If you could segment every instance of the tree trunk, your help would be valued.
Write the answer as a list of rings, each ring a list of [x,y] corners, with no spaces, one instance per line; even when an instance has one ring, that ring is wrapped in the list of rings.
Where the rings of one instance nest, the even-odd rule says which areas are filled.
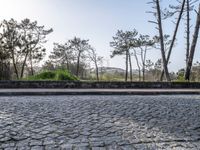
[[[14,71],[16,75],[17,79],[19,79],[19,75],[16,64],[15,60],[14,51],[12,48],[12,55],[11,53],[12,57],[12,60],[14,68]]]
[[[185,75],[185,80],[189,80],[188,81],[190,80],[191,70],[192,65],[193,61],[193,59],[197,43],[199,33],[200,23],[200,3],[199,6],[197,16],[195,28],[194,34],[193,36],[193,40],[191,46],[190,52],[187,64]]]
[[[145,49],[142,49],[141,47],[141,54],[142,68],[142,80],[145,81],[145,76],[146,62],[146,58],[147,48],[145,45]],[[144,52],[144,53],[143,54],[143,52]]]
[[[10,63],[5,61],[4,68],[5,66],[4,71],[4,80],[10,80],[11,78],[10,65]]]
[[[160,39],[161,53],[162,57],[163,65],[164,70],[167,81],[171,81],[168,70],[166,57],[165,56],[165,50],[164,43],[163,34],[162,21],[161,14],[160,5],[160,1],[158,0],[156,0],[157,13],[158,17],[158,27]]]
[[[98,66],[96,62],[95,61],[96,71],[96,78],[98,82],[99,80],[99,75]]]
[[[168,65],[169,61],[171,55],[172,49],[173,49],[177,34],[180,23],[184,9],[185,5],[185,1],[187,0],[183,0],[183,1],[180,13],[176,24],[175,30],[173,36],[172,41],[170,45],[169,51],[167,57],[167,63]],[[164,74],[164,70],[163,69],[161,75],[160,79],[162,82]]]
[[[186,50],[186,67],[187,65],[189,55],[190,47],[190,2],[191,1],[187,0],[187,20],[186,27],[187,25],[186,29],[187,27],[186,35],[187,33],[186,40],[186,47],[187,45]]]
[[[130,81],[132,82],[133,81],[132,76],[132,64],[130,52],[129,53],[129,60],[130,72]]]
[[[147,51],[147,47],[145,48],[144,59],[144,65],[143,63],[144,67],[144,72],[143,79],[145,82],[145,75],[146,63],[146,59]]]
[[[0,68],[1,66],[0,75],[0,80],[3,80],[3,71],[4,73],[3,64],[3,60],[0,60]]]
[[[144,75],[145,71],[144,70],[144,61],[143,50],[144,49],[140,48],[141,52],[141,56],[142,68],[142,81],[146,80],[143,78],[145,78]]]
[[[30,52],[30,58],[31,70],[31,74],[33,77],[34,73],[33,66],[32,58],[32,54]]]
[[[126,60],[125,61],[126,65],[125,63],[126,67],[125,78],[125,82],[127,82],[128,78],[128,51],[126,51]]]
[[[81,53],[79,51],[77,61],[77,65],[76,76],[79,77],[79,69],[80,61],[80,57]]]
[[[31,75],[33,76],[34,75],[34,71],[32,61],[31,63]]]
[[[70,71],[69,62],[67,58],[66,62],[67,60],[67,70]]]
[[[139,81],[141,81],[141,71],[139,61],[135,50],[134,49],[134,54],[137,65],[138,69]]]
[[[22,65],[20,78],[23,78],[24,70],[26,62],[29,52],[28,48],[27,51]]]
[[[32,48],[31,46],[29,47],[30,57],[31,71],[31,75],[33,76],[34,75],[33,62],[32,56],[32,52],[37,45],[39,41],[39,39],[38,37],[37,44],[35,44]],[[27,51],[27,53],[28,53],[28,52]]]

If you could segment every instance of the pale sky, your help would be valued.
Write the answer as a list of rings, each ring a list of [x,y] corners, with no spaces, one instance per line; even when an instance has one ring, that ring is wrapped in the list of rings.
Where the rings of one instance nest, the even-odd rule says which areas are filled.
[[[146,13],[151,7],[145,3],[149,0],[0,0],[0,20],[13,18],[19,21],[23,19],[28,18],[33,21],[37,20],[40,25],[45,25],[46,28],[53,28],[54,32],[47,37],[48,41],[45,46],[49,54],[52,51],[54,42],[63,43],[69,39],[73,38],[75,36],[86,39],[89,39],[92,46],[96,48],[98,54],[109,60],[109,63],[105,62],[105,66],[124,68],[125,65],[123,57],[117,57],[111,60],[110,56],[112,49],[109,44],[118,29],[127,30],[137,29],[139,33],[153,35],[157,34],[157,31],[154,25],[147,22],[153,18],[150,14]],[[182,27],[179,32],[177,45],[172,54],[171,61],[172,62],[169,66],[170,71],[175,71],[178,69],[185,67],[185,39],[183,38],[184,34],[184,27]],[[161,57],[159,50],[152,50],[148,52],[147,60],[148,59],[155,61]],[[164,24],[165,33],[171,34],[174,29],[174,24],[170,22]],[[199,42],[195,58],[195,61],[200,60],[200,42]],[[132,65],[136,67],[134,60]]]

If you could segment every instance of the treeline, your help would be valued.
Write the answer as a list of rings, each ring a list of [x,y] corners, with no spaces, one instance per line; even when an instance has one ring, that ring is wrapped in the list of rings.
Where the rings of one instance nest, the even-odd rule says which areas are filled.
[[[95,69],[96,80],[99,81],[99,65],[102,64],[103,58],[103,57],[97,55],[97,53],[95,49],[89,44],[89,40],[82,39],[77,37],[73,37],[75,38],[69,40],[63,44],[58,43],[54,43],[54,46],[53,51],[49,57],[49,60],[45,63],[43,67],[47,69],[55,69],[57,68],[66,69],[78,77],[83,78],[84,74],[83,76],[84,73],[85,75],[90,67],[91,62],[92,63]]]
[[[28,72],[28,75],[34,75],[35,71],[34,72],[34,67],[38,65],[44,58],[46,54],[46,49],[43,44],[47,42],[46,36],[53,32],[53,29],[47,29],[43,26],[38,25],[37,21],[30,21],[29,19],[25,19],[20,22],[12,19],[8,21],[7,20],[3,20],[0,25],[0,64],[1,68],[0,73],[0,79],[23,79],[25,72]],[[59,69],[63,68],[68,70],[78,77],[79,77],[82,72],[86,70],[88,64],[87,61],[93,62],[96,72],[96,79],[99,80],[99,75],[98,66],[101,62],[103,58],[97,55],[96,50],[89,44],[89,40],[85,40],[80,38],[74,37],[73,39],[69,40],[64,44],[54,43],[54,47],[53,51],[49,57],[49,60],[44,64],[43,68],[50,69]]]
[[[139,34],[137,30],[128,31],[118,30],[110,44],[113,49],[111,54],[111,58],[119,55],[125,57],[125,72],[123,75],[119,72],[119,76],[124,78],[125,81],[134,81],[132,80],[145,81],[153,80],[160,81],[170,81],[176,79],[189,81],[190,80],[196,81],[199,77],[195,74],[199,68],[198,65],[193,66],[193,59],[197,46],[200,24],[200,5],[199,0],[177,0],[177,5],[171,5],[170,2],[168,7],[164,8],[163,9],[161,0],[150,0],[149,4],[152,9],[147,12],[154,16],[155,20],[149,20],[149,22],[155,24],[158,34],[154,36]],[[26,75],[34,75],[36,66],[44,59],[46,52],[44,45],[47,41],[46,38],[54,29],[47,29],[43,26],[38,25],[37,21],[30,21],[29,19],[25,19],[19,22],[13,19],[9,20],[3,20],[0,25],[0,79],[22,79]],[[78,37],[74,37],[73,39],[70,39],[64,43],[54,43],[54,47],[47,61],[44,62],[43,69],[51,70],[62,69],[66,69],[81,79],[88,76],[87,80],[93,78],[90,74],[95,74],[95,79],[100,80],[105,73],[103,69],[103,57],[97,55],[95,48],[89,44],[89,39],[82,39]],[[178,32],[184,32],[180,30],[181,26],[181,23],[185,25],[185,34],[181,34],[185,37],[185,42],[181,41],[185,46],[185,69],[180,69],[177,74],[175,73],[170,73],[168,69],[168,64],[173,61],[170,58],[176,44]],[[150,49],[159,49],[161,56],[157,62],[152,62],[152,60],[147,57]],[[170,35],[166,34],[163,27],[164,22],[171,22],[172,19],[174,23],[174,32]],[[133,59],[135,60],[137,68],[137,77],[133,71]],[[196,15],[195,20],[190,19],[192,15]],[[113,78],[117,74],[112,74]]]
[[[138,68],[139,75],[139,80],[145,80],[145,71],[147,67],[151,64],[151,60],[147,60],[147,51],[150,49],[159,49],[161,54],[161,59],[162,69],[161,74],[159,80],[162,81],[165,77],[165,80],[170,81],[172,80],[168,69],[168,65],[170,61],[171,54],[175,46],[175,42],[177,41],[177,36],[178,32],[182,32],[181,30],[179,31],[181,21],[185,21],[186,30],[184,37],[186,37],[185,43],[181,42],[186,45],[185,51],[186,55],[185,59],[186,63],[186,68],[181,70],[184,70],[184,80],[190,80],[193,61],[195,51],[197,46],[197,42],[199,33],[200,23],[200,5],[199,0],[183,0],[181,1],[177,0],[177,5],[174,6],[172,5],[164,9],[161,9],[161,0],[151,0],[149,3],[153,9],[147,12],[151,14],[155,17],[155,20],[151,20],[148,22],[155,24],[156,28],[158,31],[158,35],[151,37],[148,35],[143,35],[139,34],[135,28],[133,31],[126,31],[118,30],[116,34],[113,38],[113,42],[110,42],[110,46],[114,48],[111,57],[118,55],[125,55],[125,67],[126,65],[125,81],[129,80],[128,79],[128,67],[130,75],[129,76],[132,82],[132,57],[134,57],[136,61],[136,64]],[[163,26],[163,20],[168,21],[169,18],[175,18],[173,21],[175,25],[173,35],[168,35],[164,33]],[[191,13],[195,11],[196,18],[193,36],[191,40]],[[196,3],[198,5],[198,9],[196,11],[195,8]]]
[[[7,20],[3,20],[0,25],[0,55],[1,73],[2,77],[0,78],[13,79],[18,79],[23,78],[24,74],[25,68],[29,68],[32,75],[33,73],[34,75],[33,66],[36,64],[41,61],[44,57],[46,53],[46,49],[44,48],[43,44],[46,43],[46,36],[52,32],[54,30],[50,29],[47,29],[46,30],[44,26],[39,26],[37,22],[37,21],[32,22],[28,19],[25,19],[20,22],[15,21],[17,20],[12,19],[8,21]]]

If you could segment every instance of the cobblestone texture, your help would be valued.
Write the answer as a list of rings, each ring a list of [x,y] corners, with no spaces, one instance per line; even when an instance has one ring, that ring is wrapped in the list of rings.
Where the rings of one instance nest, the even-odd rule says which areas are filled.
[[[11,150],[17,149],[20,150],[91,150],[155,150],[165,149],[174,150],[196,150],[200,149],[200,96],[186,96],[181,96],[59,96],[43,97],[39,96],[31,97],[0,97],[0,149]]]

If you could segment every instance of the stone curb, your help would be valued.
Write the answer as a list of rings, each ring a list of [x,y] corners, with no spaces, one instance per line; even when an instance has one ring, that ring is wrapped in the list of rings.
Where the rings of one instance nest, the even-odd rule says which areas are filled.
[[[188,90],[182,89],[184,90],[176,89],[164,89],[166,90],[160,89],[162,90],[154,89],[147,90],[139,89],[126,89],[128,90],[122,89],[120,92],[120,89],[116,90],[107,89],[99,90],[101,89],[97,90],[93,89],[94,90],[88,89],[81,90],[73,89],[75,90],[70,89],[64,90],[55,89],[55,92],[54,90],[42,89],[40,92],[40,89],[34,90],[35,89],[28,90],[24,89],[12,89],[11,91],[7,90],[3,89],[5,90],[0,90],[0,96],[37,96],[64,95],[183,95],[196,94],[200,94],[200,89],[193,89],[195,90],[189,89]]]

